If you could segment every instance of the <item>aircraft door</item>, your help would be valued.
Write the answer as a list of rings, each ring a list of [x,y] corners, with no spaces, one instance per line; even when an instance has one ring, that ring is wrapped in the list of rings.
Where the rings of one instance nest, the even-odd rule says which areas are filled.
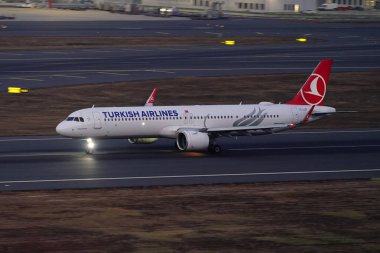
[[[102,127],[101,121],[101,117],[99,112],[93,112],[94,124],[94,129],[101,129]]]
[[[185,111],[184,115],[183,113],[184,124],[186,125],[190,125],[192,122],[192,114],[187,111]]]
[[[291,111],[292,111],[293,123],[299,123],[299,115],[298,108],[292,108]]]

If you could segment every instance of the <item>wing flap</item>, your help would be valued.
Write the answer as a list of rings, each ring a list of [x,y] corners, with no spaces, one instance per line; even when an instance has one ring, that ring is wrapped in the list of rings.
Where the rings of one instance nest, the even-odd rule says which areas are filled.
[[[251,126],[237,127],[217,128],[209,128],[204,131],[211,133],[224,132],[242,132],[246,131],[263,130],[269,130],[287,128],[292,126],[287,124],[281,123],[277,124],[275,124],[263,126]]]

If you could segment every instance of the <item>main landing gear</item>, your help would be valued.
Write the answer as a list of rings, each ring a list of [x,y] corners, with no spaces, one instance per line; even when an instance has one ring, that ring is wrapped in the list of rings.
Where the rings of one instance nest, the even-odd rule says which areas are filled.
[[[91,138],[87,138],[86,141],[86,145],[85,150],[86,154],[93,154],[95,148],[95,144]]]
[[[210,144],[208,148],[208,151],[213,154],[220,154],[222,150],[220,145],[216,144]]]

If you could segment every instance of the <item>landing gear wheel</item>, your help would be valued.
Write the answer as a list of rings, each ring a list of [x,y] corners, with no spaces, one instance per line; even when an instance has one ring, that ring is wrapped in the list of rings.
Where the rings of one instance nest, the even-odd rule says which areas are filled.
[[[92,149],[86,148],[85,151],[86,154],[93,154],[94,150]]]
[[[216,154],[220,154],[222,150],[220,145],[214,144],[216,145],[210,145],[208,149],[210,153]]]

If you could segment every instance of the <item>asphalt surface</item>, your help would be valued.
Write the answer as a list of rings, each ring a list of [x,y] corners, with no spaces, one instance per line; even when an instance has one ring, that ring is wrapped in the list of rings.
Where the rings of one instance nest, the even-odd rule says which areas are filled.
[[[94,155],[87,155],[83,153],[84,141],[62,138],[57,136],[45,137],[30,137],[0,138],[0,187],[1,191],[76,188],[118,187],[190,184],[234,183],[251,182],[344,179],[380,177],[380,129],[332,129],[330,130],[296,130],[272,135],[252,137],[241,137],[237,139],[225,138],[217,139],[224,149],[221,155],[214,155],[198,152],[181,152],[174,150],[174,140],[164,140],[148,145],[131,144],[125,140],[107,140],[97,141],[97,149]]]
[[[171,36],[218,37],[222,41],[233,36],[290,36],[322,39],[317,43],[302,43],[296,42],[284,44],[257,46],[252,45],[248,46],[241,45],[227,46],[221,43],[211,46],[143,47],[82,49],[15,51],[0,51],[0,89],[15,85],[30,88],[34,88],[91,83],[98,83],[131,80],[148,80],[195,76],[239,75],[248,74],[310,73],[320,59],[331,58],[335,60],[332,72],[353,71],[378,71],[380,67],[380,24],[360,24],[318,23],[256,19],[254,20],[178,21],[100,22],[7,22],[7,28],[1,30],[1,36],[23,36],[27,35],[40,36],[77,36],[81,35],[96,36],[167,36],[169,41]]]

